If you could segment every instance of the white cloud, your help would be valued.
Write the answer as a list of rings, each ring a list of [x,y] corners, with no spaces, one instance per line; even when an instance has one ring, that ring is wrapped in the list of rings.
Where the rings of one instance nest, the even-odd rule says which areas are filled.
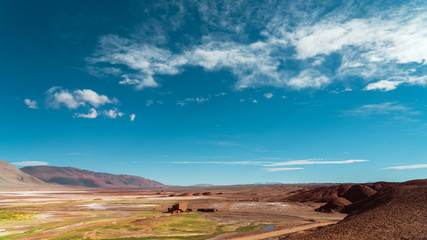
[[[427,16],[425,7],[412,4],[387,10],[381,9],[368,9],[372,11],[354,18],[352,14],[354,5],[343,4],[322,17],[321,10],[308,13],[292,3],[280,4],[249,4],[237,3],[230,9],[230,2],[222,4],[210,3],[198,3],[197,5],[202,21],[200,25],[203,33],[200,40],[181,46],[174,44],[175,48],[166,48],[167,44],[154,45],[152,40],[144,42],[139,39],[129,39],[114,35],[108,35],[101,38],[97,52],[88,61],[94,69],[112,68],[111,75],[120,77],[119,84],[131,85],[139,89],[158,87],[160,75],[178,75],[190,67],[201,67],[206,71],[226,70],[231,72],[237,79],[235,87],[239,89],[264,86],[287,87],[297,90],[309,88],[322,88],[334,82],[348,79],[349,74],[361,77],[364,83],[368,83],[365,90],[374,90],[391,91],[403,83],[386,80],[390,77],[416,78],[421,77],[420,71],[410,71],[427,66]],[[249,22],[263,38],[255,42],[241,41]],[[337,71],[328,66],[327,57],[337,53],[342,60]],[[412,85],[425,85],[426,81],[412,81],[408,79],[403,81]],[[296,63],[299,67],[289,70],[288,62]],[[170,26],[161,26],[154,32],[168,34],[158,29],[163,27],[169,30]],[[207,29],[215,29],[215,35],[211,32],[206,33]],[[239,17],[232,15],[239,9]],[[379,79],[384,79],[380,82],[369,84]],[[186,12],[185,7],[181,6],[182,12]]]
[[[416,165],[412,165],[396,166],[383,168],[386,169],[394,169],[399,170],[414,169],[427,168],[427,164],[414,164]]]
[[[72,92],[66,89],[62,89],[61,87],[51,87],[47,92],[47,102],[50,107],[55,108],[59,108],[63,105],[70,109],[75,109],[81,106],[85,106],[90,105],[96,107],[107,104],[114,104],[118,102],[116,98],[111,99],[105,95],[100,95],[94,91],[89,89],[75,90]]]
[[[270,99],[274,96],[273,95],[272,93],[268,93],[264,94],[264,97],[268,99]]]
[[[103,114],[105,114],[103,115],[109,118],[115,119],[117,117],[121,117],[125,114],[121,112],[120,112],[116,109],[112,109],[108,110],[104,110]]]
[[[33,109],[38,109],[38,105],[37,101],[29,99],[25,99],[24,102],[28,107],[28,108]]]
[[[230,141],[211,141],[207,142],[207,143],[220,146],[226,146],[230,147],[241,146],[241,144],[236,142]]]
[[[77,90],[73,91],[74,96],[77,102],[81,103],[83,106],[86,102],[95,107],[109,103],[112,103],[118,101],[115,99],[111,100],[111,99],[104,95],[100,95],[92,90],[88,89],[85,89],[81,90]]]
[[[310,70],[304,70],[297,76],[290,79],[287,83],[287,85],[291,87],[296,89],[313,88],[320,88],[330,84],[331,80],[327,77],[323,75],[316,71]]]
[[[93,119],[97,117],[98,115],[98,111],[97,113],[96,109],[93,108],[89,109],[89,110],[88,114],[82,114],[84,113],[78,114],[77,113],[77,117],[82,118],[86,118]]]
[[[136,116],[135,114],[130,114],[130,121],[134,121]]]
[[[418,115],[419,113],[420,112],[413,111],[410,107],[400,104],[397,102],[384,102],[386,103],[375,104],[371,104],[363,105],[352,110],[344,111],[345,115],[346,114],[357,116],[363,116],[380,115],[395,114],[402,115],[400,114],[413,115]]]
[[[23,162],[18,162],[10,163],[17,166],[23,166],[21,167],[30,166],[44,166],[49,164],[47,162],[37,161],[25,161]]]
[[[373,90],[390,91],[396,89],[398,85],[399,85],[403,82],[399,81],[396,81],[382,80],[380,81],[368,84],[364,89],[365,90]]]
[[[266,168],[265,171],[270,172],[283,171],[298,170],[302,170],[305,168]]]
[[[427,25],[426,21],[427,17],[424,11],[421,8],[419,12],[412,12],[409,16],[407,11],[403,11],[383,12],[374,17],[362,19],[353,19],[345,21],[330,21],[334,19],[327,19],[312,26],[305,26],[298,29],[294,32],[288,34],[289,39],[296,48],[298,58],[303,59],[310,58],[324,54],[328,55],[334,52],[340,51],[347,47],[359,47],[364,49],[363,57],[372,62],[383,61],[395,61],[399,63],[406,63],[415,62],[422,63],[427,57],[427,47],[425,43],[427,40]]]
[[[295,160],[291,161],[274,163],[266,164],[263,166],[271,166],[269,167],[278,166],[285,166],[300,165],[304,165],[323,164],[350,164],[355,163],[366,162],[370,160],[356,160],[352,159],[348,160],[332,161],[326,161],[314,159],[309,159],[307,160]]]
[[[129,78],[125,75],[121,76],[124,78],[123,80],[119,81],[119,84],[124,85],[140,85],[141,83],[141,81],[137,79],[131,79]]]
[[[215,97],[223,96],[227,95],[227,92],[219,92],[221,93],[217,93],[216,92]]]
[[[151,100],[147,100],[146,102],[146,106],[150,106],[155,103],[154,102],[154,101],[150,99]]]
[[[163,104],[163,101],[157,100],[156,101],[151,99],[150,99],[146,101],[146,106],[150,106],[154,104]]]
[[[218,42],[206,36],[204,43],[187,49],[178,53],[173,53],[169,50],[123,38],[114,35],[110,35],[102,38],[100,42],[100,48],[93,58],[88,61],[93,64],[104,63],[108,63],[119,66],[124,65],[138,73],[132,74],[123,74],[120,84],[135,85],[137,89],[141,89],[149,87],[159,87],[158,82],[153,78],[157,75],[175,75],[181,73],[187,66],[198,66],[202,67],[207,71],[214,71],[222,69],[229,69],[234,75],[238,77],[237,88],[244,88],[254,86],[270,85],[275,86],[284,86],[285,79],[282,74],[277,71],[280,64],[280,57],[274,57],[270,55],[273,51],[274,43],[258,42],[250,44],[242,44],[235,42]]]
[[[88,89],[79,89],[72,91],[58,87],[52,87],[47,91],[47,95],[46,102],[49,107],[56,108],[60,108],[64,106],[71,110],[76,109],[80,107],[89,107],[89,111],[87,114],[83,113],[77,113],[73,116],[81,118],[88,118],[92,119],[97,118],[99,114],[103,113],[107,118],[114,118],[121,117],[125,114],[115,108],[108,110],[103,111],[96,108],[109,104],[117,104],[118,100],[115,98],[111,98],[105,95],[99,94],[92,90]]]
[[[394,77],[386,80],[382,80],[368,84],[364,89],[365,90],[374,90],[389,91],[393,90],[397,88],[397,86],[404,84],[413,85],[421,85],[423,86],[427,84],[427,76],[408,76],[404,77]]]
[[[205,161],[201,162],[193,161],[185,161],[181,162],[169,162],[167,163],[178,164],[212,164],[217,165],[215,164],[224,165],[261,165],[265,163],[266,162],[258,161],[240,161],[230,162],[212,161]]]
[[[236,165],[255,165],[267,167],[291,166],[300,165],[306,165],[329,164],[348,164],[366,162],[370,161],[368,160],[363,160],[355,159],[335,161],[325,161],[321,159],[307,159],[305,160],[295,160],[283,162],[261,161],[234,161],[230,162],[230,161],[226,162],[216,161],[208,161],[198,162],[194,161],[176,162],[170,162],[168,163],[181,164],[215,164]],[[276,158],[264,158],[271,160]],[[271,168],[274,169],[276,168]]]
[[[177,101],[177,105],[184,106],[188,103],[195,102],[200,103],[198,104],[205,102],[205,101],[209,101],[209,98],[202,97],[198,97],[196,98],[187,98],[183,100]]]
[[[50,107],[55,108],[59,108],[63,105],[70,109],[75,109],[80,105],[83,103],[78,103],[72,93],[68,92],[70,91],[66,89],[65,90],[60,87],[51,87],[47,92],[48,97],[47,98],[47,102]]]
[[[258,101],[254,99],[254,100],[251,101],[254,103],[258,103]]]

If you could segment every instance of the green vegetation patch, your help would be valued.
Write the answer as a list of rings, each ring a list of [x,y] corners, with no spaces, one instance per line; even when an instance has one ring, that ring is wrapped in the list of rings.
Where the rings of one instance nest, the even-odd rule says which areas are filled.
[[[35,215],[39,214],[39,212],[31,211],[26,211],[12,210],[8,210],[0,209],[0,221],[11,220],[25,220],[30,219]]]
[[[159,226],[153,228],[152,230],[157,232],[168,233],[176,232],[191,233],[206,233],[214,230],[218,223],[217,221],[210,220],[204,219],[204,215],[197,213],[188,213],[186,214],[182,214],[170,217],[166,220]]]

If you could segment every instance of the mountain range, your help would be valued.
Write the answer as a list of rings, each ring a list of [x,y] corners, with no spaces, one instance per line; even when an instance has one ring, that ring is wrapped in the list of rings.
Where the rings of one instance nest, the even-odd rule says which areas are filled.
[[[129,175],[119,175],[107,173],[96,172],[70,167],[40,166],[30,166],[19,169],[7,162],[0,160],[0,189],[21,189],[25,188],[30,189],[36,189],[57,188],[62,186],[75,187],[101,188],[106,189],[129,189],[152,188],[166,187],[162,183],[141,177]]]
[[[71,167],[40,166],[30,166],[21,168],[22,171],[43,181],[49,183],[53,183],[68,186],[79,186],[92,188],[121,189],[153,188],[164,187],[164,184],[152,180],[141,177],[128,175],[118,175],[114,174],[90,171]]]

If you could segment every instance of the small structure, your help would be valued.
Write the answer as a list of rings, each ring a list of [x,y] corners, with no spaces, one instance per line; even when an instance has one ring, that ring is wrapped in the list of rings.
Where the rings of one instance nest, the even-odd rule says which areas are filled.
[[[199,209],[196,211],[201,212],[215,212],[219,211],[215,208],[202,208],[204,209]]]
[[[173,214],[177,214],[183,212],[188,211],[187,204],[186,202],[180,202],[176,204],[175,204],[170,208],[168,208],[168,212]]]

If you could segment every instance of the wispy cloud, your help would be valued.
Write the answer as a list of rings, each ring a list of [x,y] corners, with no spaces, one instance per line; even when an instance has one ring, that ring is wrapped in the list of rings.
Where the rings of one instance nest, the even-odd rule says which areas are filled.
[[[66,155],[72,156],[83,155],[86,153],[73,152],[71,153],[67,153]]]
[[[274,96],[273,95],[272,93],[265,93],[264,96],[265,98],[270,99]]]
[[[284,162],[273,163],[267,164],[262,165],[265,166],[272,166],[270,167],[277,166],[285,166],[300,165],[304,165],[323,164],[350,164],[355,163],[366,162],[370,160],[363,160],[355,159],[336,161],[328,161],[313,159],[309,159],[307,160],[296,160]]]
[[[28,166],[41,166],[48,165],[48,163],[47,162],[37,161],[25,161],[21,162],[16,162],[10,163],[16,166],[23,166],[21,167]]]
[[[184,106],[188,104],[189,103],[193,103],[191,102],[198,103],[203,103],[210,100],[208,99],[210,98],[201,97],[198,97],[194,98],[187,98],[183,100],[177,101],[177,105]]]
[[[29,99],[25,99],[24,102],[28,107],[28,108],[33,109],[38,109],[38,105],[37,101]]]
[[[240,89],[244,88],[265,86],[286,87],[297,90],[310,88],[317,89],[323,88],[334,82],[344,81],[350,76],[358,76],[366,86],[364,90],[375,90],[390,91],[401,85],[426,85],[427,80],[420,69],[425,69],[427,46],[427,18],[425,7],[409,4],[384,9],[379,5],[362,3],[356,7],[350,4],[344,4],[326,11],[325,6],[315,5],[319,8],[309,14],[307,5],[287,2],[279,3],[250,4],[242,2],[234,2],[231,8],[229,0],[218,3],[200,1],[196,5],[200,19],[200,39],[181,46],[174,44],[166,44],[168,31],[172,31],[186,24],[186,19],[193,19],[185,4],[179,4],[179,21],[174,22],[175,14],[163,18],[170,21],[159,21],[152,35],[158,34],[155,41],[149,36],[140,39],[115,35],[107,35],[100,38],[97,51],[88,60],[93,73],[109,74],[120,78],[119,84],[134,86],[138,89],[160,87],[158,79],[163,75],[177,75],[194,66],[202,68],[206,71],[229,70],[237,79],[235,87]],[[326,60],[335,54],[339,55],[342,60],[336,70]],[[257,32],[263,37],[250,43],[245,36]],[[355,18],[353,12],[365,8],[366,12]],[[299,66],[291,70],[286,65],[290,62]],[[144,32],[152,28],[142,24]],[[156,44],[159,37],[163,39],[160,44]],[[215,28],[215,34],[207,30]]]
[[[310,165],[318,165],[320,164],[324,165],[339,164],[349,164],[367,162],[370,160],[351,159],[349,160],[327,161],[320,159],[295,160],[280,162],[275,161],[271,161],[277,158],[263,158],[269,160],[269,161],[190,161],[170,162],[167,163],[180,164],[201,164],[224,165],[237,165],[246,166],[251,165],[256,166],[269,167],[264,169],[269,172],[291,170],[299,170],[305,168],[283,168],[285,167],[280,168],[280,166],[287,166]]]
[[[415,111],[414,111],[409,107],[405,105],[401,104],[397,102],[383,102],[385,103],[375,104],[371,104],[363,105],[354,109],[345,111],[343,113],[347,115],[360,116],[382,115],[395,114],[416,115],[420,114],[419,112]]]
[[[301,72],[300,72],[298,76],[292,77],[286,84],[292,88],[300,90],[300,89],[311,88],[321,88],[330,84],[331,83],[331,79],[330,79],[318,71],[314,70],[305,70]]]
[[[154,104],[163,104],[163,101],[159,100],[156,100],[150,99],[146,101],[146,106],[150,106]]]
[[[383,168],[386,169],[394,169],[399,170],[414,169],[427,168],[427,164],[413,164],[415,165],[411,165],[395,166]]]
[[[284,171],[297,170],[302,170],[305,168],[268,168],[264,169],[265,171],[270,172]]]
[[[262,165],[266,162],[258,161],[181,161],[179,162],[168,162],[166,163],[179,164],[205,164],[222,165]]]
[[[418,85],[425,86],[427,83],[427,76],[402,76],[398,77],[393,77],[389,78],[386,80],[382,80],[368,84],[364,89],[365,90],[371,90],[390,91],[395,89],[400,85],[404,84],[411,85]]]
[[[222,146],[233,147],[239,146],[243,145],[237,142],[229,141],[208,141],[206,143],[212,144],[213,145]]]

